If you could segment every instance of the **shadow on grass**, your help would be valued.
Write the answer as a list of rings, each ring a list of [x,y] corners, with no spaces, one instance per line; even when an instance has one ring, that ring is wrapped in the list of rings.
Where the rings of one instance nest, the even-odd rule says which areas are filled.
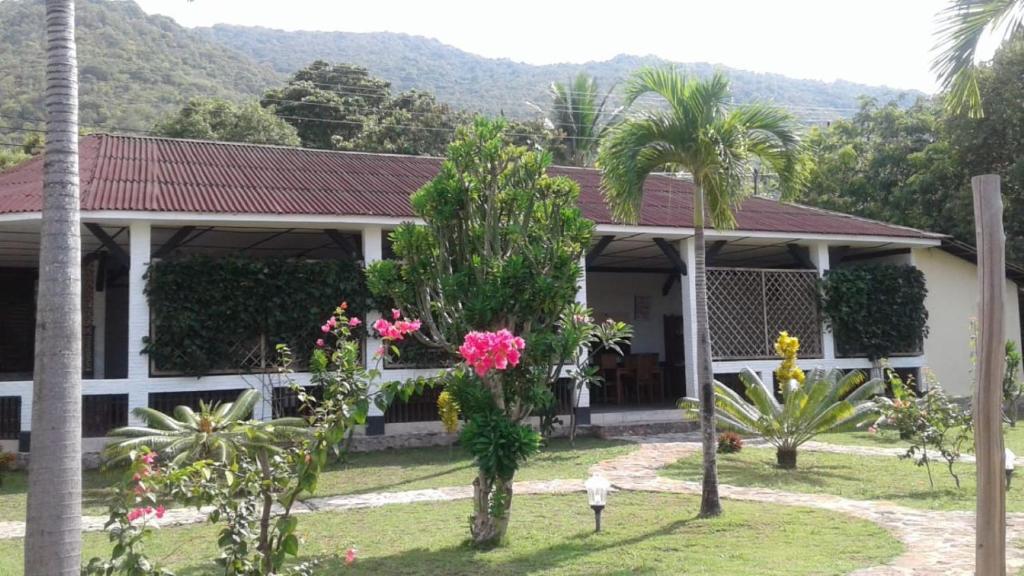
[[[720,457],[718,461],[719,476],[725,484],[768,486],[796,484],[816,488],[823,488],[832,485],[832,481],[857,481],[861,479],[857,474],[849,472],[849,468],[841,465],[817,464],[799,466],[794,470],[780,469],[774,462],[766,460],[738,460]],[[699,480],[702,474],[702,468],[699,461],[682,460],[665,469],[670,475],[692,480]]]
[[[527,574],[540,570],[558,571],[556,567],[576,564],[588,556],[610,549],[626,549],[647,539],[671,534],[696,520],[696,518],[670,522],[654,530],[628,537],[608,539],[607,533],[598,536],[590,531],[580,531],[566,538],[564,542],[500,561],[492,561],[487,557],[504,548],[482,551],[473,548],[468,542],[433,550],[422,548],[407,550],[391,555],[360,559],[352,566],[344,565],[344,550],[332,555],[323,555],[315,558],[319,562],[314,574],[407,575],[420,576],[442,574],[450,576],[503,575]],[[601,576],[635,574],[653,574],[659,572],[657,567],[635,567],[589,566],[586,573]],[[211,563],[175,569],[178,576],[204,576],[216,573],[216,567]]]

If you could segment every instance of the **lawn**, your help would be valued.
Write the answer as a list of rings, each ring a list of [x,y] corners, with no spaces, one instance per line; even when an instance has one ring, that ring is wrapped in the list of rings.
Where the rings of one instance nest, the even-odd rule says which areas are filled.
[[[346,462],[334,464],[321,475],[316,496],[323,496],[388,491],[397,491],[471,484],[476,472],[470,456],[458,448],[437,447],[394,450],[375,452],[350,454]],[[565,439],[555,439],[538,455],[527,462],[516,476],[517,480],[586,479],[590,465],[625,454],[637,448],[636,443],[588,438],[577,438],[575,450]],[[24,520],[26,499],[26,473],[18,472],[5,475],[4,483],[0,488],[0,520]],[[84,513],[88,515],[106,515],[102,489],[111,484],[113,476],[87,470],[84,476]]]
[[[513,507],[509,543],[489,552],[475,552],[465,546],[469,501],[394,506],[301,516],[302,554],[324,558],[317,574],[388,575],[554,575],[669,574],[673,575],[748,574],[789,576],[845,574],[857,568],[885,563],[900,553],[903,547],[886,531],[868,522],[822,511],[753,503],[729,502],[727,515],[715,520],[695,520],[700,501],[694,496],[647,493],[619,493],[611,495],[601,534],[592,533],[593,515],[583,494],[517,497]],[[217,555],[215,526],[196,526],[161,530],[147,546],[151,557],[174,569],[179,576],[216,575],[210,560]],[[21,575],[22,543],[16,540],[0,542],[0,575]],[[105,535],[91,532],[86,538],[84,558],[109,550]],[[346,569],[339,560],[351,545],[359,549],[356,565]]]
[[[900,460],[894,456],[864,456],[803,451],[799,453],[797,470],[783,470],[775,467],[775,450],[768,448],[746,448],[740,453],[719,455],[718,462],[719,479],[722,484],[762,487],[792,492],[831,494],[859,500],[885,500],[916,508],[935,510],[973,510],[975,506],[975,474],[973,464],[957,464],[955,468],[961,477],[962,489],[957,490],[943,463],[933,463],[932,470],[936,488],[930,488],[926,470],[907,460]],[[700,480],[702,467],[700,453],[680,460],[660,472],[665,476],[685,480]],[[1024,512],[1024,484],[1018,480],[1007,494],[1007,510],[1013,512]]]
[[[822,434],[815,437],[815,441],[846,445],[852,445],[895,448],[905,448],[909,446],[907,442],[899,439],[898,433],[894,430],[883,429],[874,434],[866,432],[851,432]],[[1013,451],[1017,456],[1024,456],[1024,421],[1016,427],[1003,426],[1005,445]],[[973,451],[972,444],[968,443],[968,450]]]

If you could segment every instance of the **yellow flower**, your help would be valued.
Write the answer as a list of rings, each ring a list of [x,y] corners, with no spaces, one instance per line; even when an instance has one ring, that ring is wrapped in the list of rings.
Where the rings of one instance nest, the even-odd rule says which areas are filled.
[[[802,385],[805,380],[805,374],[796,364],[797,356],[800,345],[798,338],[789,335],[787,331],[781,331],[774,345],[775,352],[782,360],[781,364],[775,372],[776,378],[781,388],[782,384],[791,380],[795,380]]]
[[[460,407],[451,394],[447,390],[441,392],[438,398],[437,403],[440,418],[446,432],[450,434],[458,431]]]

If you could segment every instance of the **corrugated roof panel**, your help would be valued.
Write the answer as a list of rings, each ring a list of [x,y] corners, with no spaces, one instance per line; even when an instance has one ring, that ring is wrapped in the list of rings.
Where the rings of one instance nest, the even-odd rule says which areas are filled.
[[[83,210],[187,212],[250,214],[360,215],[412,217],[408,196],[436,175],[442,160],[428,157],[321,151],[280,147],[115,135],[92,135],[82,138],[80,150]],[[929,233],[807,207],[751,197],[737,212],[738,230],[813,234],[818,233],[904,237],[941,237]],[[691,183],[664,176],[651,176],[645,186],[645,197],[640,213],[641,226],[689,227],[692,221],[693,200]],[[0,214],[41,211],[42,161],[39,157],[0,175]],[[553,166],[550,174],[573,178],[581,187],[580,204],[583,215],[600,223],[614,223],[600,190],[600,173],[595,170]]]

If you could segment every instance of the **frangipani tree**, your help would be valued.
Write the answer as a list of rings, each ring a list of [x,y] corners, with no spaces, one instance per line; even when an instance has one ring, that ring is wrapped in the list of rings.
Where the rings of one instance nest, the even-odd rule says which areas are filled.
[[[635,112],[608,130],[601,143],[597,165],[602,171],[602,187],[613,214],[617,219],[632,223],[638,220],[646,179],[651,173],[662,171],[687,174],[693,179],[695,260],[691,269],[695,279],[697,354],[697,379],[703,405],[701,420],[704,466],[701,509],[701,517],[720,515],[721,507],[718,492],[712,361],[708,320],[705,263],[705,226],[709,221],[717,230],[735,226],[734,211],[752,188],[744,184],[752,177],[755,166],[775,173],[784,196],[797,190],[802,183],[804,161],[796,120],[789,113],[765,104],[732,106],[728,78],[718,73],[706,79],[688,77],[673,69],[644,68],[633,75],[626,87],[626,103],[630,106],[640,98],[652,95],[664,100],[665,107]]]
[[[465,363],[442,374],[446,390],[454,397],[466,422],[459,441],[474,455],[479,472],[474,482],[474,510],[470,527],[474,543],[483,547],[500,541],[506,532],[511,507],[513,478],[521,462],[540,449],[540,437],[524,420],[555,402],[552,390],[563,365],[573,361],[583,343],[565,341],[578,331],[561,331],[559,322],[574,303],[581,271],[580,260],[591,239],[593,223],[583,217],[577,205],[578,185],[570,179],[547,177],[551,155],[511,145],[505,122],[477,119],[472,126],[460,129],[436,178],[412,195],[412,207],[425,224],[403,224],[391,234],[396,259],[376,262],[367,269],[370,290],[421,320],[423,328],[413,336]]]
[[[798,447],[819,434],[850,429],[878,418],[877,406],[872,399],[885,388],[881,379],[866,380],[862,372],[854,371],[844,375],[841,371],[816,369],[810,372],[802,384],[795,379],[780,383],[783,401],[778,403],[770,385],[764,383],[751,369],[744,369],[739,376],[745,387],[746,399],[720,382],[714,382],[717,423],[728,430],[762,437],[776,448],[779,468],[796,469]],[[697,399],[683,398],[678,404],[687,414],[698,415],[701,403]]]

